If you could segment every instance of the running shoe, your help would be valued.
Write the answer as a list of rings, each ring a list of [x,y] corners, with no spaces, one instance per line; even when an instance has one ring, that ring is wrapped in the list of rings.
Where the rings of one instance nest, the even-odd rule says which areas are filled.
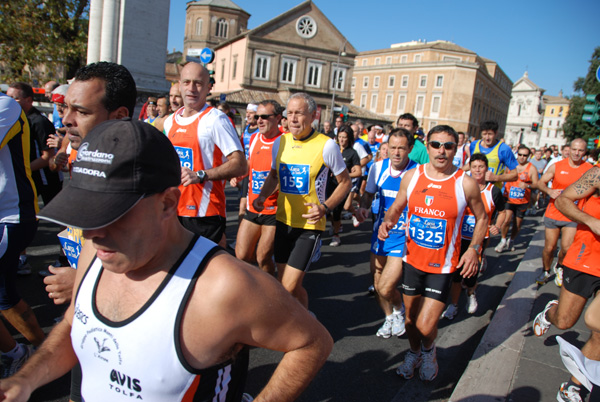
[[[12,358],[4,354],[0,357],[2,364],[0,378],[6,378],[11,376],[15,374],[29,358],[33,352],[33,347],[30,345],[24,345],[19,343],[18,345],[24,350],[24,354],[19,358]]]
[[[418,355],[413,352],[410,349],[406,354],[404,361],[396,370],[396,374],[406,379],[411,379],[414,375],[414,371],[421,366],[422,362],[421,352]]]
[[[334,235],[332,238],[332,240],[329,245],[332,247],[336,247],[340,245],[341,244],[341,240],[339,236],[340,235]]]
[[[422,381],[431,381],[435,379],[438,373],[438,367],[435,343],[432,348],[429,352],[421,351],[422,364],[420,368],[419,374]]]
[[[515,249],[514,241],[509,239],[507,242],[506,250],[509,251],[515,251],[516,247]]]
[[[360,226],[360,222],[357,220],[356,216],[352,215],[352,218],[353,226],[357,228],[358,227]]]
[[[445,311],[442,314],[441,318],[444,318],[449,320],[453,320],[457,314],[458,312],[458,308],[457,304],[449,304]]]
[[[467,303],[466,307],[467,311],[469,314],[473,314],[477,311],[478,305],[475,292],[471,295],[467,295]]]
[[[487,259],[485,255],[482,255],[482,256],[479,273],[482,274],[484,273],[487,268]]]
[[[386,339],[390,338],[392,334],[392,328],[393,320],[390,316],[390,318],[386,318],[383,324],[378,330],[376,334],[379,337]]]
[[[555,276],[554,281],[557,287],[562,287],[563,281],[563,268],[557,265],[555,265],[554,268]]]
[[[348,220],[352,219],[352,213],[347,211],[344,211],[342,214],[342,219],[347,220]]]
[[[495,251],[498,253],[500,253],[506,250],[506,239],[501,239],[500,243],[495,247]]]
[[[580,392],[581,391],[580,387],[573,384],[569,385],[570,384],[567,382],[562,383],[559,391],[557,395],[557,401],[562,402],[583,402],[583,398],[581,397]]]
[[[550,272],[548,271],[543,270],[541,274],[536,278],[536,283],[541,286],[547,283],[550,277]]]
[[[393,336],[397,336],[399,337],[403,335],[406,331],[405,328],[405,322],[404,317],[401,311],[397,311],[399,312],[394,312],[392,315],[392,324],[391,333]]]
[[[533,329],[536,336],[541,336],[547,332],[551,325],[551,323],[547,320],[546,315],[547,311],[554,305],[558,305],[558,300],[552,300],[548,302],[543,311],[538,314],[535,319],[533,325]]]

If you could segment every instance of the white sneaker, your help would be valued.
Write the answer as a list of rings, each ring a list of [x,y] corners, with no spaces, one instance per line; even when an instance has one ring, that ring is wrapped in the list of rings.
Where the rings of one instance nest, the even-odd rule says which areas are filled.
[[[449,304],[445,311],[442,313],[441,318],[444,318],[449,320],[453,320],[457,314],[458,313],[458,309],[457,304]]]
[[[340,245],[341,243],[341,241],[339,235],[334,235],[332,238],[332,240],[329,245],[332,247],[336,247]]]
[[[467,303],[466,307],[469,314],[473,314],[477,311],[478,305],[478,303],[476,299],[476,295],[474,292],[471,296],[467,294]]]
[[[379,337],[386,339],[390,338],[392,334],[392,327],[393,321],[392,317],[388,318],[387,316],[383,324],[378,330],[376,334]]]
[[[563,268],[558,266],[559,265],[555,265],[554,268],[555,276],[554,281],[557,287],[562,287],[563,281]]]
[[[536,278],[536,283],[541,286],[548,282],[549,279],[551,274],[550,273],[549,271],[542,270],[541,274]]]
[[[409,350],[406,355],[403,363],[396,369],[396,374],[406,379],[411,379],[414,375],[414,370],[420,367],[422,363],[421,353],[417,354]]]
[[[438,373],[438,366],[436,352],[436,347],[434,343],[432,350],[428,352],[421,351],[422,364],[420,368],[419,374],[422,381],[431,381],[435,379]]]
[[[403,315],[401,311],[397,311],[399,312],[394,312],[392,315],[392,330],[391,334],[394,336],[398,336],[399,337],[403,335],[406,332],[405,327],[405,320]]]
[[[353,225],[354,227],[358,227],[360,226],[360,222],[357,220],[356,216],[352,215],[352,219]]]
[[[580,386],[572,385],[569,386],[569,382],[563,382],[561,386],[557,395],[557,401],[562,402],[584,402],[580,394],[581,390]]]
[[[495,251],[498,253],[500,253],[506,250],[506,239],[501,239],[500,243],[495,247]]]

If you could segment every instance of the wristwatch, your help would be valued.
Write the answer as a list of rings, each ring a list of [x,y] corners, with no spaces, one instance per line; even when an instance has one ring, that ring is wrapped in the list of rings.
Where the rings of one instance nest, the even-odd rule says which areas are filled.
[[[200,171],[196,171],[196,175],[201,183],[203,183],[206,179],[206,172],[203,170],[198,170]]]
[[[478,245],[471,245],[468,247],[474,249],[477,253],[479,256],[481,253],[481,245],[477,244]]]

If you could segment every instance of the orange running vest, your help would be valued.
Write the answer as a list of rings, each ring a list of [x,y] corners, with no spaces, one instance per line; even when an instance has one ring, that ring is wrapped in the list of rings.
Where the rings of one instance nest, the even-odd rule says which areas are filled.
[[[259,131],[250,138],[249,153],[249,181],[247,199],[247,210],[257,214],[268,215],[272,215],[276,214],[277,208],[277,202],[278,192],[277,190],[266,199],[264,203],[264,209],[260,212],[255,210],[252,203],[259,195],[265,181],[271,169],[272,159],[272,148],[273,144],[280,134],[271,139],[266,139]]]
[[[563,265],[575,270],[583,272],[596,277],[600,277],[600,244],[600,236],[594,234],[587,225],[578,224],[576,234],[574,240],[567,253],[563,262]],[[596,196],[592,196],[583,201],[582,210],[597,219],[600,219],[600,198]]]
[[[578,180],[588,170],[593,166],[586,161],[577,167],[571,167],[569,163],[569,157],[555,163],[555,171],[552,183],[552,189],[564,190],[570,185]],[[570,220],[561,213],[554,205],[555,200],[551,198],[545,213],[545,217],[559,221],[570,222]]]
[[[505,192],[508,196],[508,202],[512,204],[528,204],[530,200],[531,196],[531,188],[523,188],[519,187],[519,183],[523,183],[530,184],[532,183],[530,172],[532,164],[529,162],[526,166],[523,172],[519,173],[516,181],[512,182],[507,182],[505,185]]]

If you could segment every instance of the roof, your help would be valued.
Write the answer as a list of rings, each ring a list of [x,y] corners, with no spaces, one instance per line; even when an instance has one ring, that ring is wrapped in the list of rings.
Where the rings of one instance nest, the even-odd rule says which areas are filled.
[[[543,91],[545,90],[541,88],[531,81],[528,77],[528,73],[529,72],[525,71],[524,75],[513,84],[513,88],[515,88],[519,83],[524,82],[528,84],[531,88]]]
[[[570,103],[570,100],[561,96],[556,96],[544,95],[543,98],[543,102],[546,104],[565,104],[565,105]]]
[[[218,7],[232,9],[242,11],[248,14],[248,13],[232,1],[230,0],[198,0],[194,1],[191,1],[187,3],[188,6],[192,4],[199,5],[205,5]]]
[[[452,51],[464,53],[475,54],[475,52],[448,41],[440,40],[429,42],[424,42],[416,41],[396,44],[392,44],[390,48],[360,52],[360,55],[365,55],[379,53],[392,53],[404,50],[411,50],[430,49]]]

